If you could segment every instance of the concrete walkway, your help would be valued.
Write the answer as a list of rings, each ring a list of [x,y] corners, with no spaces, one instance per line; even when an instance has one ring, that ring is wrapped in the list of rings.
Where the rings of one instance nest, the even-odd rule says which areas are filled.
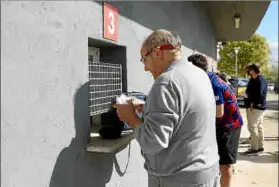
[[[265,151],[262,155],[258,156],[245,156],[241,154],[248,149],[248,144],[239,144],[239,154],[237,163],[235,166],[235,173],[232,187],[278,187],[278,126],[278,110],[267,110],[265,119],[264,123],[265,129]],[[244,119],[244,125],[242,129],[241,136],[241,140],[248,139],[249,133],[247,127],[246,110],[241,108],[241,112]],[[278,103],[278,99],[276,102]]]

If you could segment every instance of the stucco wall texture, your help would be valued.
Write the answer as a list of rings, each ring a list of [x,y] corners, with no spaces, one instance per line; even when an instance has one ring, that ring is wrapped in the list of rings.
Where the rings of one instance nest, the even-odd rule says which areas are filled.
[[[1,144],[1,187],[8,187],[140,187],[147,187],[147,175],[143,167],[144,162],[140,154],[140,148],[135,140],[131,141],[129,164],[126,172],[124,172],[128,160],[129,146],[117,154],[94,154],[85,152],[85,145],[88,139],[89,130],[88,99],[88,37],[103,40],[102,7],[102,2],[86,1],[1,1]],[[162,28],[176,31],[180,34],[184,44],[184,56],[186,57],[191,54],[193,48],[205,54],[213,59],[216,59],[216,43],[214,30],[209,20],[197,2],[173,2],[110,2],[119,8],[119,35],[117,44],[127,47],[127,66],[128,90],[134,90],[148,93],[153,81],[149,73],[144,72],[143,65],[139,62],[140,56],[139,51],[142,40],[150,34],[152,30]]]

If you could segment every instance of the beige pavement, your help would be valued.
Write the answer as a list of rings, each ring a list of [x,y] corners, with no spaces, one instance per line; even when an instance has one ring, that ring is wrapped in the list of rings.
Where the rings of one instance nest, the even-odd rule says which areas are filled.
[[[239,144],[239,154],[237,163],[235,166],[235,173],[233,181],[233,187],[278,187],[278,125],[278,111],[272,110],[267,110],[266,116],[264,121],[265,133],[265,151],[262,155],[258,156],[245,156],[240,153],[248,150],[248,144]],[[244,125],[242,129],[241,135],[241,139],[246,139],[250,136],[247,128],[247,124],[246,113],[245,109],[241,109],[241,112],[244,119]],[[278,100],[278,95],[273,96],[273,94],[269,96],[269,100]]]

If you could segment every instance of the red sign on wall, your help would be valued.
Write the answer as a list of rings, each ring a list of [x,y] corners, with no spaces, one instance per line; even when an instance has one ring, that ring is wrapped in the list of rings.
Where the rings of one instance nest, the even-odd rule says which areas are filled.
[[[102,37],[116,41],[118,40],[118,9],[109,4],[104,2],[103,20],[103,30],[104,36]]]

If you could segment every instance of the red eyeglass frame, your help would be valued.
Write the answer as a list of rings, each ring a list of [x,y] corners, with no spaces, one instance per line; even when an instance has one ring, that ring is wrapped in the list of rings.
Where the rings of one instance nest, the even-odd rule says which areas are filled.
[[[142,57],[140,61],[143,62],[144,62],[144,59],[152,53],[154,49],[158,48],[160,50],[171,50],[176,49],[178,48],[170,44],[165,44],[167,45],[163,45],[156,47],[155,47],[151,49]]]

